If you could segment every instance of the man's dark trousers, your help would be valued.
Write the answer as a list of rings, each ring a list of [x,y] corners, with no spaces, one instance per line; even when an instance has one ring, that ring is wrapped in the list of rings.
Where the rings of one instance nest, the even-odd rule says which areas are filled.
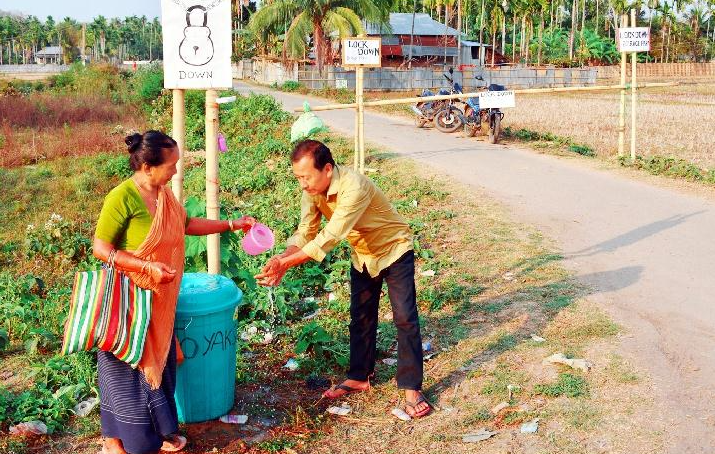
[[[376,344],[378,320],[378,309],[383,281],[387,283],[389,298],[391,302],[394,322],[398,335],[398,365],[396,377],[398,389],[421,390],[423,375],[423,365],[422,346],[416,301],[416,293],[414,277],[414,251],[409,251],[375,277],[371,277],[365,268],[361,272],[351,266],[351,320],[349,328],[350,334],[350,366],[347,376],[351,380],[366,381],[374,370],[376,359]]]

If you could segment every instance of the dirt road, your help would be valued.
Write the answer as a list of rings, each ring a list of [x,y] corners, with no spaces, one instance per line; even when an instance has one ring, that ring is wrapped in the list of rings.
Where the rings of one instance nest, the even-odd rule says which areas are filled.
[[[655,381],[657,400],[670,441],[668,453],[715,453],[715,309],[715,204],[708,200],[632,180],[605,170],[597,170],[578,161],[543,155],[515,147],[496,146],[431,130],[419,130],[409,120],[369,112],[365,117],[366,141],[375,145],[425,163],[464,183],[481,188],[511,208],[516,218],[536,225],[557,242],[566,257],[565,264],[594,289],[591,298],[609,311],[626,330],[622,346]],[[353,134],[354,114],[350,109],[318,113],[331,128],[347,134]],[[289,111],[301,105],[306,96],[271,92]],[[235,88],[242,92],[270,92],[265,89],[237,82]],[[326,102],[316,99],[308,99],[314,106]]]

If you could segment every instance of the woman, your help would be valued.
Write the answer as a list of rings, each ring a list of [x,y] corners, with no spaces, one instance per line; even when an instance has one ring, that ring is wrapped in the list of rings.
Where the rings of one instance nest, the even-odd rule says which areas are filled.
[[[184,263],[184,235],[205,235],[231,230],[248,230],[256,221],[249,216],[237,220],[219,221],[197,218],[188,218],[183,207],[166,185],[175,173],[179,155],[176,141],[157,130],[125,137],[134,175],[115,188],[106,196],[96,229],[93,246],[95,257],[106,262],[115,249],[114,261],[116,268],[126,273],[134,283],[153,292],[152,315],[139,368],[134,369],[108,352],[98,351],[98,367],[103,445],[102,454],[141,454],[180,450],[186,445],[186,439],[178,434],[178,418],[174,398],[177,358],[182,359],[173,334],[175,312]]]

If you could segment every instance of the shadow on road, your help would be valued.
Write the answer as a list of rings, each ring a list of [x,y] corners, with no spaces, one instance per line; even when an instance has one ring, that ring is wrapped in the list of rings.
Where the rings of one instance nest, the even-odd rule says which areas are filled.
[[[619,249],[636,243],[642,240],[681,224],[688,219],[706,212],[705,209],[691,214],[674,215],[669,217],[634,229],[611,239],[572,253],[566,254],[567,258],[588,257],[607,252],[612,252]]]

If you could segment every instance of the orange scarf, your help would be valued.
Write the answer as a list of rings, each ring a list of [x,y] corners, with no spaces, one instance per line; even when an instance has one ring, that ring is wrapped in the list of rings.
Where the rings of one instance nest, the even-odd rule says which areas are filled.
[[[186,212],[169,188],[165,186],[159,190],[157,209],[147,237],[134,253],[136,257],[154,262],[161,262],[176,270],[176,276],[172,281],[164,284],[156,284],[148,273],[132,272],[127,274],[137,286],[153,290],[152,312],[142,357],[139,366],[151,388],[156,390],[161,384],[163,371],[165,367],[171,343],[175,339],[173,330],[177,303],[184,267],[184,243]],[[179,363],[183,357],[177,342],[177,356]]]

